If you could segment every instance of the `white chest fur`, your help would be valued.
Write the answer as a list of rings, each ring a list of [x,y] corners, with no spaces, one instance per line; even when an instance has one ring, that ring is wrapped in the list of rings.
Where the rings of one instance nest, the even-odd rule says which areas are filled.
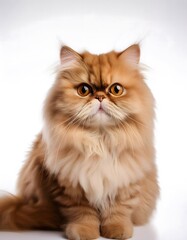
[[[135,182],[143,176],[144,172],[143,168],[140,165],[141,159],[140,155],[138,160],[134,158],[131,152],[123,150],[121,146],[119,147],[116,146],[112,149],[110,149],[100,141],[90,143],[87,141],[83,143],[84,152],[80,153],[80,151],[72,149],[70,152],[56,163],[55,169],[58,169],[59,177],[61,180],[68,179],[75,188],[79,184],[83,189],[88,200],[91,204],[100,208],[103,207],[107,204],[108,200],[112,201],[115,197],[119,188],[126,187],[131,183]],[[120,147],[120,153],[118,152]]]

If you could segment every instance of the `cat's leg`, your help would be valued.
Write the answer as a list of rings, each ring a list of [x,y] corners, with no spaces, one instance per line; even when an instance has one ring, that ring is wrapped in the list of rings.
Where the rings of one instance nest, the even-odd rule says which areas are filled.
[[[156,201],[159,195],[159,188],[157,182],[157,177],[155,172],[151,172],[153,173],[148,174],[145,179],[141,182],[140,186],[140,190],[138,195],[139,203],[135,209],[133,210],[132,217],[132,221],[134,225],[142,225],[148,222],[154,210],[156,205]]]
[[[61,218],[61,229],[65,234],[68,239],[75,240],[97,239],[100,235],[100,216],[98,211],[90,205],[87,199],[83,190],[80,186],[72,186],[72,183],[66,179],[63,179],[59,181],[60,183],[59,188],[61,188],[61,191],[54,195],[52,193],[53,200],[58,207]]]
[[[131,220],[131,215],[132,211],[130,207],[127,206],[129,205],[122,205],[121,203],[117,202],[113,205],[109,207],[111,208],[106,209],[102,212],[101,229],[101,236],[106,238],[123,239],[127,239],[132,237],[133,231],[133,224]]]
[[[59,208],[64,222],[62,222],[62,230],[64,231],[67,238],[73,240],[78,240],[95,239],[99,237],[100,235],[100,221],[99,214],[96,209],[92,208],[89,204],[87,200],[86,200],[81,197],[77,197],[76,194],[76,189],[71,189],[69,186],[68,191],[71,194],[65,194],[58,197],[57,200],[61,207]]]
[[[119,192],[115,200],[115,203],[111,204],[109,208],[102,212],[101,229],[101,235],[108,238],[127,239],[131,237],[133,233],[133,225],[141,225],[147,223],[155,207],[156,202],[159,192],[159,188],[158,188],[156,172],[154,171],[145,176],[145,178],[139,182],[135,184],[130,185],[128,188],[119,190]]]
[[[82,206],[75,206],[77,207],[72,207],[72,210],[68,209],[68,214],[69,212],[71,216],[68,223],[65,228],[65,233],[68,239],[75,240],[97,239],[100,235],[100,222],[98,216],[98,215],[95,210],[90,207]]]

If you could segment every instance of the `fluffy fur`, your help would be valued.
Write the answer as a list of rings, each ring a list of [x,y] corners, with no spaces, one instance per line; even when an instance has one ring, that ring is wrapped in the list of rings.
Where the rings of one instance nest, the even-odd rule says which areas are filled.
[[[140,70],[139,62],[140,50],[138,45],[133,45],[121,53],[112,52],[100,55],[94,55],[87,52],[79,54],[68,47],[62,47],[60,54],[61,60],[56,80],[47,97],[44,108],[44,127],[34,144],[31,152],[20,174],[18,185],[18,196],[6,196],[0,199],[0,229],[63,229],[68,239],[92,239],[97,238],[101,235],[108,238],[126,239],[132,236],[133,230],[133,224],[139,225],[144,224],[148,221],[154,209],[159,192],[158,187],[156,169],[154,161],[153,130],[154,108],[154,102],[151,92],[145,83]],[[81,95],[78,90],[83,83],[87,85],[88,95]],[[118,95],[113,94],[111,89],[117,83],[123,91]]]

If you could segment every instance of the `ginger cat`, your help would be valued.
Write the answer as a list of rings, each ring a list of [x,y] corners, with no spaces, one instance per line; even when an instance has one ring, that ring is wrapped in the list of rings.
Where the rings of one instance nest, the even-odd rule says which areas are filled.
[[[155,207],[159,191],[157,180],[157,173],[154,158],[153,134],[154,102],[152,94],[144,81],[139,62],[140,54],[140,46],[136,44],[119,53],[114,51],[96,56],[87,52],[80,54],[66,46],[62,47],[60,53],[61,61],[56,80],[49,92],[44,105],[44,126],[33,145],[31,152],[20,173],[18,184],[18,191],[17,196],[5,196],[0,199],[0,230],[45,229],[63,230],[67,238],[73,240],[98,238],[100,235],[107,238],[126,239],[131,237],[133,233],[133,225],[139,225],[147,223]]]

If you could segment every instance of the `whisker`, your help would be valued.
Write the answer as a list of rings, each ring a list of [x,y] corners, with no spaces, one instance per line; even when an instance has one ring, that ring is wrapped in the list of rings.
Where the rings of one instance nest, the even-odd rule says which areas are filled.
[[[134,122],[140,124],[141,126],[148,127],[146,125],[132,117],[128,115],[127,114],[127,118],[128,118]]]

